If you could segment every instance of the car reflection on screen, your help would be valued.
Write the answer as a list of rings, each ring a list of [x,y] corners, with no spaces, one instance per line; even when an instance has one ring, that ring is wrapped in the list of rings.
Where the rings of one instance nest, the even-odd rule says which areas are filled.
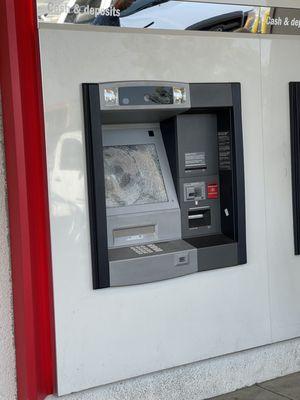
[[[261,33],[268,33],[265,22],[271,11],[271,7],[261,7],[208,3],[190,2],[174,0],[78,0],[71,0],[68,13],[62,13],[58,18],[58,23],[72,23],[81,24],[85,23],[103,26],[113,26],[133,28],[169,29],[184,30],[238,32]],[[102,13],[97,16],[90,10],[97,10]]]

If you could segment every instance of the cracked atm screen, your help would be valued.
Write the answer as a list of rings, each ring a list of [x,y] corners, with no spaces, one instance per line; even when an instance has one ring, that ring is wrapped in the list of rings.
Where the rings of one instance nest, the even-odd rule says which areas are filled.
[[[168,198],[165,186],[157,152],[154,144],[140,144],[136,145],[121,145],[104,147],[104,164],[105,176],[106,198],[106,205],[108,208],[150,204],[167,202]]]

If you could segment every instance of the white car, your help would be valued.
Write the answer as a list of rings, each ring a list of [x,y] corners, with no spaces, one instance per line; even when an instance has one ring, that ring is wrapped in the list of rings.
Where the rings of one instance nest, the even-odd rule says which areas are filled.
[[[122,27],[167,29],[192,30],[206,30],[235,31],[243,28],[250,13],[256,12],[258,8],[251,6],[246,6],[223,4],[203,3],[187,1],[169,0],[134,0],[128,8],[121,11],[118,21],[118,25]],[[53,22],[54,17],[60,23],[93,23],[96,17],[92,14],[77,11],[79,6],[83,11],[86,6],[95,9],[104,10],[111,6],[113,0],[70,0],[68,3],[64,2],[65,10],[56,16],[50,14],[39,16],[40,20]],[[105,25],[109,25],[106,19]]]
[[[148,27],[160,29],[175,29],[184,30],[188,29],[201,30],[235,30],[243,27],[246,21],[248,13],[253,10],[253,7],[229,5],[224,5],[209,3],[203,3],[184,1],[179,1],[173,0],[161,2],[154,2],[146,8],[141,8],[146,1],[137,0],[128,9],[121,13],[120,24],[123,27],[132,27],[141,28]],[[137,8],[139,2],[141,9]],[[131,9],[135,12],[130,13]]]

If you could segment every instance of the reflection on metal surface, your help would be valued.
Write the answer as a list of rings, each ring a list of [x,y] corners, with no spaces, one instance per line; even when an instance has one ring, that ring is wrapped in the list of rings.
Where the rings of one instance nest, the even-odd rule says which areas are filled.
[[[104,148],[104,163],[105,173],[106,199],[107,207],[120,207],[124,206],[160,203],[168,201],[167,195],[156,149],[154,144],[140,144],[138,145],[129,145],[109,146]]]
[[[84,197],[84,160],[82,154],[82,138],[80,132],[74,131],[76,132],[68,132],[63,134],[56,145],[54,159],[54,165],[50,180],[51,190],[52,194],[64,204],[70,203],[80,209],[83,209]]]
[[[300,34],[300,9],[293,9],[278,7],[268,7],[212,3],[169,0],[72,0],[68,3],[64,2],[62,7],[49,7],[49,13],[39,16],[40,20],[53,22],[55,11],[57,15],[56,22],[80,24],[85,23],[96,25],[152,29],[167,29],[201,31],[208,31],[231,32],[261,34]]]
[[[84,161],[82,145],[82,136],[80,131],[63,132],[53,147],[53,165],[49,180],[51,197],[51,214],[53,218],[63,221],[58,229],[55,229],[55,235],[62,244],[67,241],[79,243],[86,231],[85,214],[84,171]]]

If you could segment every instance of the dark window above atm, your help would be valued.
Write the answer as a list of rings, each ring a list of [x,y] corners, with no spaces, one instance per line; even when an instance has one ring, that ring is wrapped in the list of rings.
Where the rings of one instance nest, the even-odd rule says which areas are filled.
[[[206,20],[202,20],[186,28],[186,30],[210,31],[231,32],[242,28],[247,14],[240,11],[230,13],[219,16]]]

